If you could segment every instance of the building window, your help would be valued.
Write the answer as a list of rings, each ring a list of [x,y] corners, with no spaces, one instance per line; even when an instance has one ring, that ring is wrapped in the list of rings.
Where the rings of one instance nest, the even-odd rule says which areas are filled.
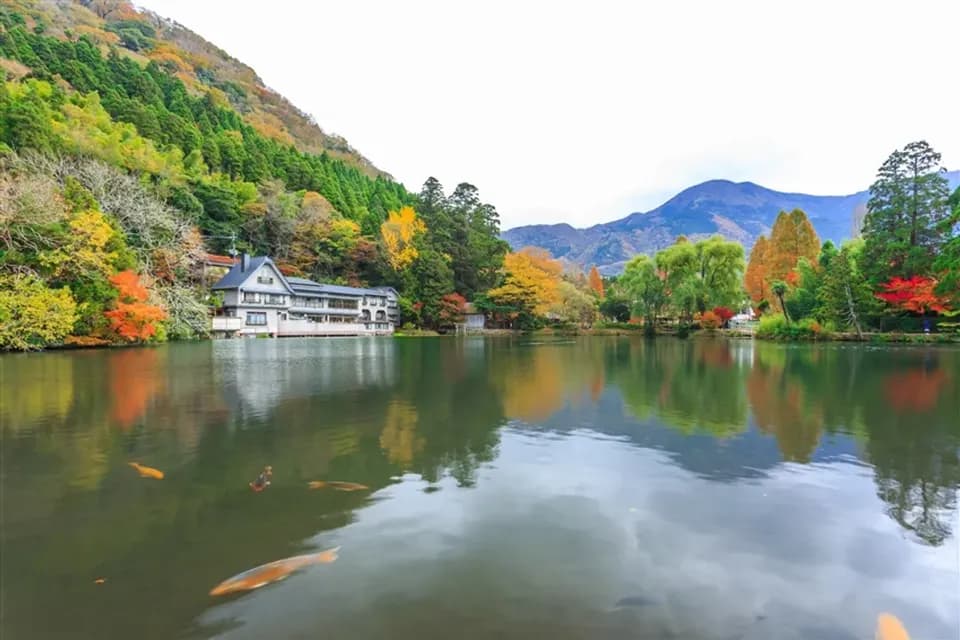
[[[274,278],[270,276],[258,276],[257,279],[258,284],[265,284],[270,285],[274,284]]]
[[[245,303],[259,303],[259,297],[257,293],[243,291],[242,301]]]
[[[333,298],[329,300],[329,308],[340,309],[358,309],[358,300],[354,299],[341,299]]]
[[[270,294],[265,296],[269,304],[276,305],[280,305],[284,304],[284,298],[282,295],[274,294]]]
[[[251,326],[267,326],[267,316],[266,312],[246,312],[246,325]]]
[[[376,320],[381,321],[386,320],[386,315],[384,311],[379,309],[376,313]]]

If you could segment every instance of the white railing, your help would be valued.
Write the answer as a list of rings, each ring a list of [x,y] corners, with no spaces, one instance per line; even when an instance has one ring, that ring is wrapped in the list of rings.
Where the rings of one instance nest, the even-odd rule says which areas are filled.
[[[215,331],[231,332],[238,331],[244,328],[244,319],[242,318],[221,316],[215,316],[212,320],[212,330]]]
[[[364,323],[332,323],[314,322],[306,320],[280,320],[278,327],[277,336],[311,336],[364,335],[375,335],[389,333],[389,330],[383,330],[367,329]]]

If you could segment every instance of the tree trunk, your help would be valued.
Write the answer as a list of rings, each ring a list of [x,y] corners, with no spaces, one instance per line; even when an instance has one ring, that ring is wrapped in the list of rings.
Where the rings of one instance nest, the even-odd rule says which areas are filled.
[[[853,324],[857,334],[858,340],[862,341],[863,337],[861,328],[855,308],[851,290],[848,283],[844,288],[846,295],[849,315],[851,323]]]
[[[779,300],[786,320],[788,325],[792,322],[788,311],[785,305],[784,298],[781,294],[776,294]]]

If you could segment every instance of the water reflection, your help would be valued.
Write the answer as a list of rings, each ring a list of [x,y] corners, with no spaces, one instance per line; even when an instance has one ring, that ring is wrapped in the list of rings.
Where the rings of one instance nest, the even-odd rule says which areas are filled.
[[[651,555],[633,559],[632,570],[659,576],[661,589],[689,590],[713,601],[726,560],[684,568],[678,540],[693,545],[700,527],[722,527],[724,553],[761,553],[773,565],[798,559],[846,563],[856,571],[886,576],[861,549],[885,549],[894,555],[953,544],[960,482],[960,350],[922,348],[804,347],[718,340],[656,341],[620,338],[533,343],[521,340],[247,340],[106,351],[0,357],[0,420],[3,432],[3,516],[5,629],[14,635],[34,625],[37,636],[102,633],[165,638],[258,626],[227,605],[211,618],[205,594],[219,579],[259,563],[341,543],[376,557],[389,522],[391,543],[422,559],[436,553],[443,568],[406,595],[410,605],[428,607],[439,592],[475,598],[499,589],[500,633],[564,635],[574,623],[555,608],[586,621],[635,588],[622,563],[638,549],[661,549],[672,575]],[[865,503],[861,481],[881,500],[883,519],[906,535],[906,547],[896,546],[869,517],[882,511]],[[859,540],[837,553],[825,515],[850,518]],[[308,480],[348,480],[371,486],[371,495],[304,490]],[[569,603],[584,596],[568,578],[577,572],[608,591],[578,608]],[[245,484],[267,463],[275,468],[273,487],[255,497]],[[126,463],[133,459],[165,471],[164,481],[141,481]],[[593,629],[618,636],[633,614],[620,611]],[[349,562],[339,562],[330,575],[365,588]],[[389,608],[395,623],[412,631],[424,622]],[[647,619],[650,634],[664,632],[673,622],[651,623],[667,611],[661,607]],[[768,503],[751,486],[787,487]],[[381,567],[365,566],[368,579],[394,584]],[[643,510],[645,524],[621,522],[628,509]],[[61,605],[57,616],[40,612],[52,596]],[[596,557],[555,558],[556,549]],[[420,575],[395,557],[396,572]],[[98,574],[109,578],[97,592],[89,587]],[[473,587],[463,587],[454,576],[470,573]],[[802,476],[809,492],[783,479]],[[802,536],[795,522],[802,516],[811,523]],[[484,546],[508,539],[512,551]],[[277,610],[276,589],[262,596]],[[716,637],[699,627],[689,637]]]

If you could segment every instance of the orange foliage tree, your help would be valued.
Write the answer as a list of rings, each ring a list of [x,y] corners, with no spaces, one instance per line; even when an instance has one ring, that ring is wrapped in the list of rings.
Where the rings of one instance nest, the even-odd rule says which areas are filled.
[[[119,338],[129,342],[144,341],[156,335],[158,323],[166,319],[167,315],[163,309],[147,303],[148,293],[146,289],[140,282],[138,274],[129,269],[110,277],[110,282],[118,291],[115,308],[104,313],[105,317],[109,320],[111,329]]]
[[[763,300],[767,300],[770,292],[768,281],[769,263],[769,244],[765,236],[761,235],[753,246],[745,273],[744,280],[745,288],[752,301],[757,305]]]
[[[789,213],[781,211],[774,224],[769,241],[767,260],[768,265],[767,284],[780,279],[791,285],[796,285],[798,277],[795,270],[800,257],[806,257],[812,265],[817,263],[821,245],[818,235],[804,212],[798,208]]]
[[[589,288],[596,294],[598,298],[603,299],[605,296],[604,286],[603,281],[595,265],[591,267],[588,278]]]

